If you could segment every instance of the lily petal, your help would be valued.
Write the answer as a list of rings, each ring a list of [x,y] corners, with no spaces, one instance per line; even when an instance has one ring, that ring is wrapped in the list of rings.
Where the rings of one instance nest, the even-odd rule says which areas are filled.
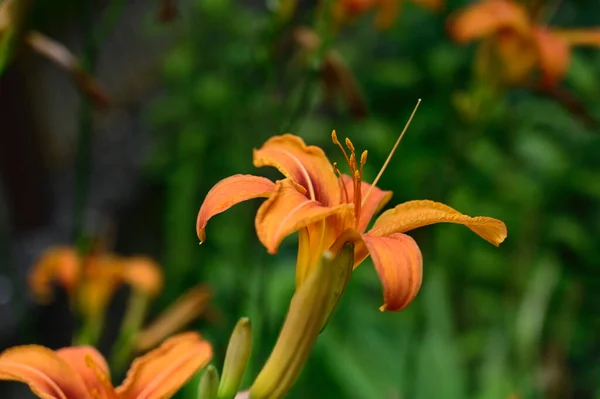
[[[416,296],[420,288],[422,280],[422,257],[421,252],[417,244],[409,235],[397,233],[382,237],[372,236],[368,234],[363,235],[363,239],[369,251],[375,267],[383,286],[384,305],[380,307],[380,311],[397,311],[406,307]]]
[[[493,34],[503,29],[508,29],[513,30],[519,33],[527,34],[530,30],[530,23],[526,11],[519,5],[513,1],[503,0],[484,0],[452,15],[448,21],[448,27],[450,35],[458,42],[467,42]]]
[[[74,369],[50,349],[36,345],[27,345],[8,349],[0,355],[0,380],[9,380],[22,382],[28,384],[31,390],[39,397],[45,399],[92,399],[81,377],[76,373]]]
[[[209,363],[212,357],[212,346],[195,332],[190,332],[177,335],[164,342],[160,347],[135,360],[132,365],[123,384],[116,389],[120,399],[168,399],[176,392],[197,372]]]
[[[568,29],[570,30],[553,29],[551,32],[554,36],[559,37],[567,42],[569,45],[582,46],[600,47],[600,28],[594,28],[590,29]]]
[[[339,204],[339,186],[331,163],[321,148],[314,146],[307,146],[300,137],[288,134],[270,138],[260,149],[254,151],[254,163],[255,167],[270,166],[275,167],[285,176],[305,188],[310,199],[319,201],[323,206],[330,206]]]
[[[362,203],[357,229],[361,233],[365,231],[372,217],[382,209],[392,197],[392,191],[386,191],[382,190],[377,187],[373,187],[366,201],[365,202],[364,197],[373,185],[365,182],[361,182],[361,193],[363,197],[363,204]],[[342,177],[350,203],[354,195],[353,179],[348,175],[344,174]],[[346,202],[345,192],[342,192],[342,200]]]
[[[151,297],[156,296],[162,288],[163,284],[163,276],[159,265],[151,259],[146,257],[139,256],[130,258],[124,259],[124,280],[128,283],[135,289]]]
[[[70,347],[57,350],[56,355],[62,359],[80,375],[88,391],[101,393],[100,397],[108,399],[118,399],[113,386],[110,380],[110,372],[107,364],[104,358],[95,348],[88,346],[81,346],[77,347]]]
[[[269,199],[263,203],[259,209],[255,220],[257,235],[270,254],[276,253],[279,245],[285,237],[300,229],[316,222],[324,220],[330,216],[337,215],[348,223],[354,223],[353,204],[342,204],[330,207],[323,206],[318,201],[307,199],[297,188],[294,182],[288,178],[277,182],[275,190]]]
[[[33,267],[28,277],[28,282],[30,289],[38,301],[45,303],[52,299],[52,282],[56,280],[63,287],[70,293],[72,292],[78,279],[81,267],[79,258],[77,253],[74,249],[67,247],[56,247],[45,252]]]
[[[548,30],[543,28],[536,28],[534,32],[535,41],[538,53],[543,82],[551,87],[555,86],[566,73],[568,69],[570,61],[570,49],[567,41]]]
[[[378,218],[373,227],[368,233],[369,235],[382,236],[386,236],[395,233],[401,233],[424,226],[437,223],[454,223],[464,225],[487,241],[497,246],[506,239],[507,233],[506,225],[501,221],[493,218],[480,216],[476,217],[467,216],[444,204],[428,200],[417,200],[403,203],[385,212]]]
[[[226,178],[217,183],[208,193],[199,211],[196,224],[197,234],[201,242],[206,241],[205,228],[209,219],[214,216],[228,209],[232,206],[240,202],[255,198],[264,197],[268,197],[275,187],[274,183],[266,178],[250,175],[237,174],[233,176]]]

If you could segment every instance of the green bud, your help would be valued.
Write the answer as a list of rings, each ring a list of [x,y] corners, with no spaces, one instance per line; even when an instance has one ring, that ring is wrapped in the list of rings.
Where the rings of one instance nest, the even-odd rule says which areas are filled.
[[[353,267],[354,246],[348,242],[336,256],[331,251],[326,251],[318,264],[292,298],[287,316],[275,346],[268,360],[250,389],[250,399],[278,399],[284,396],[291,388],[296,381],[313,347],[318,335],[329,315],[347,284]]]
[[[239,388],[242,379],[251,353],[252,337],[251,321],[247,318],[243,318],[239,320],[234,329],[229,342],[225,358],[221,379],[218,390],[218,399],[231,399],[235,397]]]
[[[213,365],[209,365],[206,369],[201,378],[199,383],[197,399],[217,399],[217,394],[219,383],[219,378],[218,373],[216,369]]]

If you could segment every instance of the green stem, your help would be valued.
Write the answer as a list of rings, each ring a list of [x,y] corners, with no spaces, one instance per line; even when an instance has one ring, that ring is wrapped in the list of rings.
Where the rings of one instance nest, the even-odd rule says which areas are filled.
[[[79,330],[76,334],[73,339],[73,344],[77,346],[85,345],[89,345],[93,346],[96,345],[100,337],[103,325],[103,317],[104,316],[100,315],[96,317],[90,317],[84,320],[83,324]]]
[[[144,321],[149,302],[147,296],[139,292],[133,291],[130,296],[125,316],[121,325],[120,331],[112,351],[110,359],[111,370],[117,375],[123,371],[132,354],[132,344],[135,337],[140,330]]]

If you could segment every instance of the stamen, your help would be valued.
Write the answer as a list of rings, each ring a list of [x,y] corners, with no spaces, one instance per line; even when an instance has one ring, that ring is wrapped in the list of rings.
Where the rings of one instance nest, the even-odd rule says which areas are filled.
[[[349,138],[346,138],[345,141],[346,146],[347,146],[351,153],[355,153],[355,149],[352,142],[351,142]]]
[[[342,176],[341,172],[337,166],[337,162],[334,162],[333,165],[334,172],[338,175],[339,181],[344,193],[345,203],[349,203],[349,195],[343,179]]]
[[[361,175],[359,171],[355,169],[354,175],[355,189],[354,193],[355,215],[355,224],[357,227],[359,222],[360,216],[362,203],[361,198],[362,198],[361,193]]]
[[[360,166],[360,173],[362,179],[363,173],[363,168],[366,163],[367,159],[368,151],[366,150],[365,149],[361,155]]]
[[[378,181],[381,177],[384,171],[388,165],[392,157],[412,120],[421,102],[421,99],[418,99],[417,103],[412,112],[406,124],[387,158],[375,179],[371,184],[371,186],[363,198],[362,203],[364,203],[372,191],[373,187],[375,187]]]
[[[337,145],[342,151],[346,161],[350,166],[350,161],[348,156],[345,150],[339,141],[335,130],[333,130],[332,133],[332,139],[333,143]]]

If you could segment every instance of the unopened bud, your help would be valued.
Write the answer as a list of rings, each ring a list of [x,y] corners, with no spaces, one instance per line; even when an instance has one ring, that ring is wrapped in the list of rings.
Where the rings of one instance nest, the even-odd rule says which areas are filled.
[[[218,390],[218,395],[219,399],[233,399],[236,395],[246,368],[251,353],[252,337],[252,331],[250,319],[246,318],[242,318],[237,323],[231,336],[226,353],[221,379]]]
[[[349,243],[344,246],[337,255],[327,250],[318,264],[292,298],[287,316],[275,346],[268,360],[250,389],[250,399],[277,399],[283,397],[295,383],[313,347],[317,337],[332,308],[347,285],[353,266],[354,246]]]
[[[198,394],[197,399],[217,399],[217,395],[219,383],[219,378],[218,373],[216,369],[213,365],[209,365],[206,369],[201,378],[198,388]]]

